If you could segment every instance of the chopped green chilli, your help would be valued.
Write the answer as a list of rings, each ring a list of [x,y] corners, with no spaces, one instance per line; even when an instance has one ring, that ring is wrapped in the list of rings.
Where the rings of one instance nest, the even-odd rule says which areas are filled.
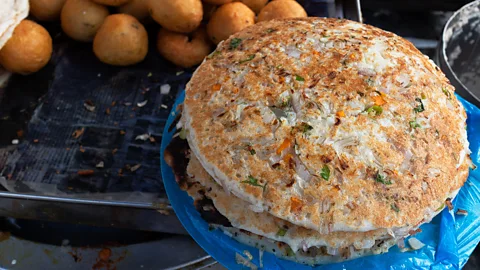
[[[302,82],[306,80],[302,77],[298,75],[295,76],[297,77],[295,77],[297,81],[302,81]]]
[[[381,106],[376,105],[369,107],[366,111],[367,113],[371,113],[374,112],[376,116],[381,115],[383,112],[383,108]]]
[[[412,129],[421,128],[421,125],[416,122],[416,120],[414,121],[410,121],[409,124]]]
[[[287,246],[286,250],[287,254],[287,256],[291,257],[295,256],[295,254],[291,248],[292,247]]]
[[[211,59],[217,55],[221,54],[220,53],[220,51],[215,51],[213,52],[207,56],[207,59]]]
[[[446,88],[442,88],[443,93],[446,95],[448,99],[451,99],[451,94]]]
[[[393,210],[398,213],[400,210],[396,204],[394,203],[392,204],[391,205],[392,210]]]
[[[279,228],[278,232],[277,233],[278,236],[282,236],[282,237],[286,235],[287,229],[283,228]]]
[[[179,134],[179,137],[184,140],[186,139],[186,129],[184,128],[182,128]]]
[[[243,60],[239,61],[240,64],[253,60],[255,58],[255,54],[251,54],[253,55],[249,55],[249,57]]]

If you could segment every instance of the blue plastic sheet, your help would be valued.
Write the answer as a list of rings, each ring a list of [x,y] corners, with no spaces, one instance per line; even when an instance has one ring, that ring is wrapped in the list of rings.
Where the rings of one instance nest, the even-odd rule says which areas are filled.
[[[326,269],[330,270],[347,269],[458,269],[463,267],[480,240],[480,169],[471,171],[468,179],[453,202],[454,210],[450,212],[446,209],[429,223],[421,226],[422,232],[414,236],[424,243],[425,247],[416,251],[402,252],[395,246],[386,254],[361,258],[341,263],[312,267],[277,258],[272,254],[265,252],[263,256],[263,269]],[[243,250],[248,250],[255,258],[251,261],[259,267],[259,250],[240,243],[225,235],[219,230],[209,231],[208,225],[200,216],[193,204],[193,200],[176,185],[172,169],[164,162],[163,152],[172,138],[173,132],[168,132],[168,128],[173,121],[177,113],[176,106],[184,101],[184,90],[179,95],[167,122],[162,141],[161,150],[161,162],[163,180],[170,201],[179,219],[185,228],[201,247],[224,266],[230,269],[241,269],[245,267],[235,262],[235,253],[243,254]],[[480,109],[459,97],[467,112],[467,129],[472,159],[475,164],[480,165]],[[453,214],[457,208],[468,210],[468,216],[461,216]]]

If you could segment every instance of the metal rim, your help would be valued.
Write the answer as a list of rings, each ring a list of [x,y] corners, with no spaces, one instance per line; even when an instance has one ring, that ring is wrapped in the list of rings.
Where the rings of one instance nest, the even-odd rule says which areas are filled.
[[[480,103],[480,98],[475,95],[470,91],[468,87],[465,86],[463,82],[459,79],[457,75],[453,70],[448,61],[448,58],[446,52],[447,42],[446,35],[446,31],[449,27],[454,19],[456,19],[460,13],[461,13],[465,10],[471,8],[472,6],[479,5],[480,7],[480,0],[476,0],[464,6],[458,10],[454,12],[454,13],[447,21],[443,29],[442,34],[442,39],[440,51],[441,53],[441,57],[443,60],[445,66],[455,79],[457,83],[461,85],[463,89],[464,90],[478,103]],[[442,64],[441,61],[440,64]]]

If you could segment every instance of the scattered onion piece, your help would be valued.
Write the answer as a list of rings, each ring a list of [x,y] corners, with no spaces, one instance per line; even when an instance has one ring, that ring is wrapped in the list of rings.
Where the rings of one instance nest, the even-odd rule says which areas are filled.
[[[425,245],[425,244],[416,238],[414,237],[412,237],[407,240],[411,248],[415,250],[418,250],[424,247]]]

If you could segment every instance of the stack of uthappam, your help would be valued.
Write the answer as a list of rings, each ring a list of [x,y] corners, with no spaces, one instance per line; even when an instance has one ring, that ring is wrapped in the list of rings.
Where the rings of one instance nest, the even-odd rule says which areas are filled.
[[[385,252],[408,236],[419,232],[419,226],[430,221],[453,199],[466,180],[471,163],[466,130],[466,113],[454,94],[454,89],[437,66],[405,39],[374,27],[346,20],[311,18],[301,18],[259,23],[232,36],[221,44],[198,68],[187,86],[178,133],[165,152],[166,161],[174,170],[178,184],[193,198],[204,219],[240,241],[266,250],[282,257],[310,264],[335,262]]]

